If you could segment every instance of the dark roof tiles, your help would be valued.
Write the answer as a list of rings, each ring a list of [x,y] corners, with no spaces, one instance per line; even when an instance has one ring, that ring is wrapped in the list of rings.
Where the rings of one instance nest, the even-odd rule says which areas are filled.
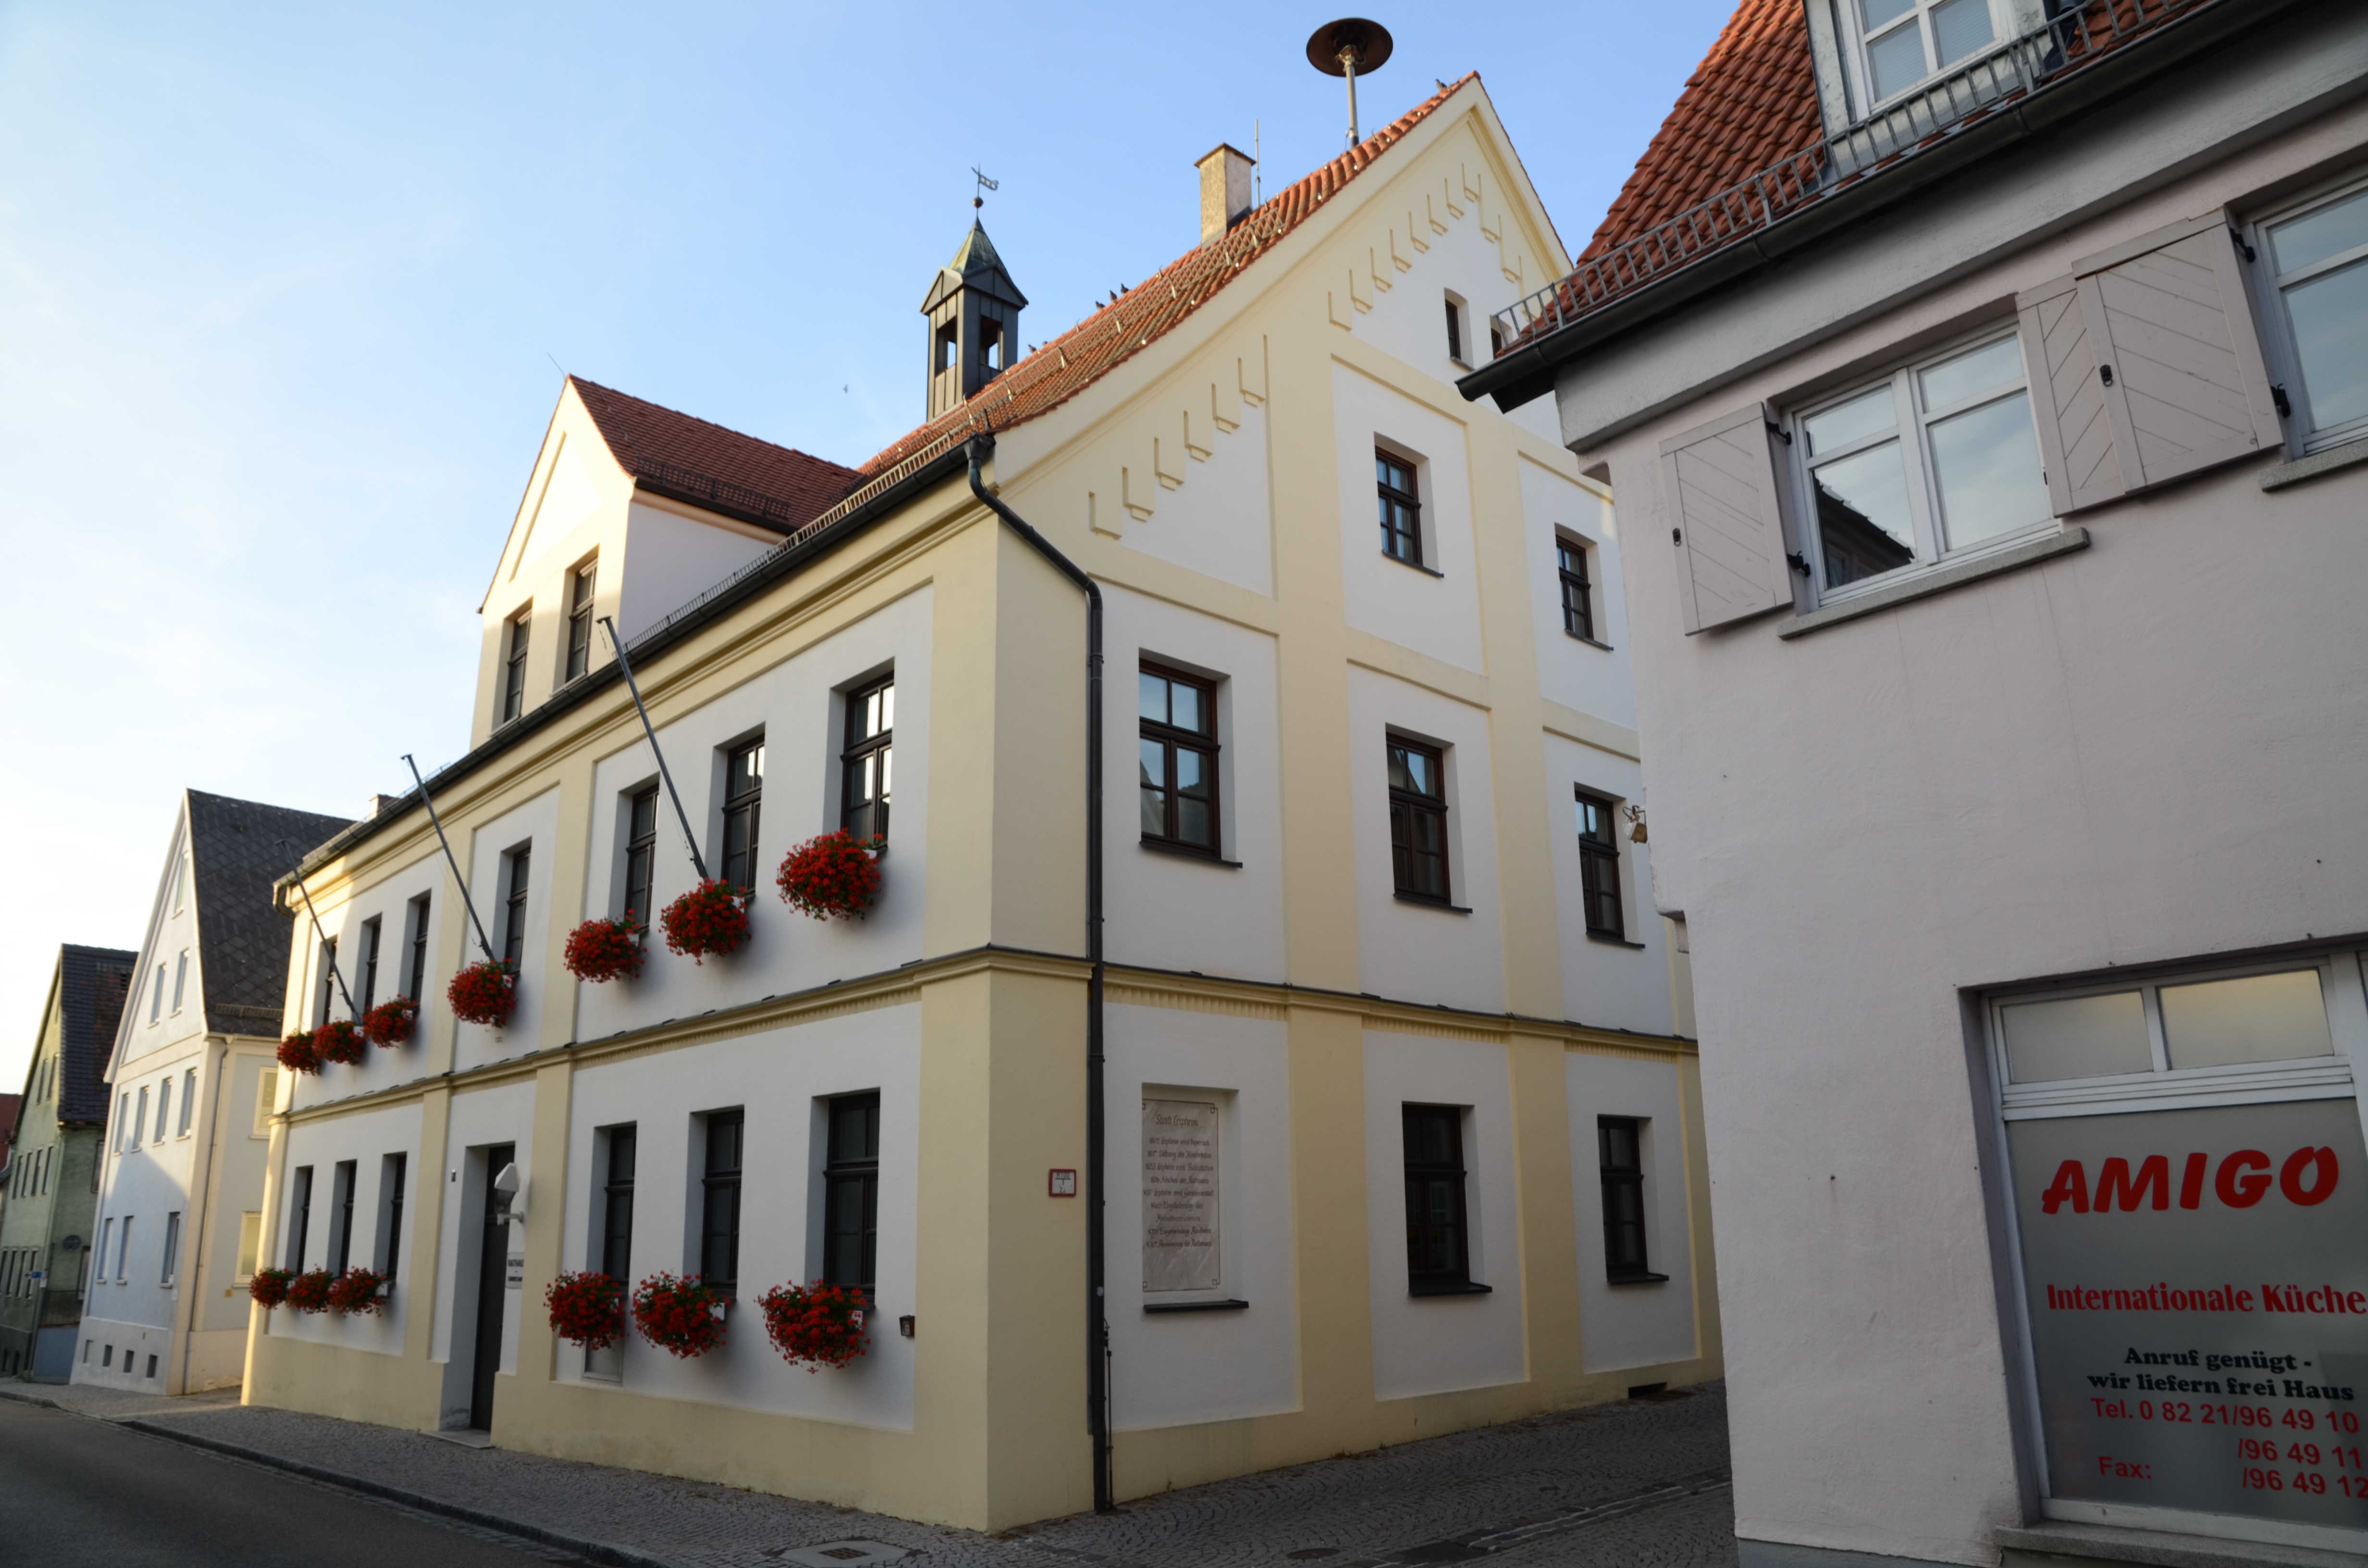
[[[202,986],[210,1031],[274,1038],[280,1030],[290,952],[291,919],[275,905],[273,885],[306,852],[351,825],[343,818],[187,790]]]
[[[56,1115],[63,1124],[105,1124],[109,1093],[103,1078],[130,993],[132,975],[140,958],[136,952],[66,944],[60,949],[61,1060]]]

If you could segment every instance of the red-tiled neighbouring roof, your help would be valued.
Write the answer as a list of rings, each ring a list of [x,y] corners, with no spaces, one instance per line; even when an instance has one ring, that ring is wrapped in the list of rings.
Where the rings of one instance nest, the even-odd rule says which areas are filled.
[[[568,377],[613,455],[626,471],[658,490],[672,493],[699,488],[698,481],[719,481],[730,491],[746,491],[743,506],[723,507],[790,531],[829,507],[862,477],[855,470],[730,429],[572,376]]]
[[[1692,74],[1587,247],[1582,259],[1621,244],[1821,142],[1823,133],[1804,9],[1800,0],[1742,0],[1707,55]]]
[[[860,466],[866,478],[879,474],[956,432],[985,424],[997,430],[1052,411],[1180,324],[1257,257],[1281,242],[1378,157],[1478,75],[1475,72],[1441,89],[1386,127],[1256,208],[1223,237],[1197,247],[1030,354],[972,398],[888,446]]]

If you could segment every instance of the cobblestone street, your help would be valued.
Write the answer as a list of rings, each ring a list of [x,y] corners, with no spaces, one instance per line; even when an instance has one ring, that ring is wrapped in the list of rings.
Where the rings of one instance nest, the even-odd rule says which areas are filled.
[[[892,1555],[814,1550],[870,1541],[911,1554],[916,1568],[1049,1568],[1095,1562],[1119,1568],[1355,1567],[1486,1560],[1515,1568],[1729,1568],[1735,1563],[1723,1390],[1718,1384],[1428,1440],[1137,1500],[1109,1516],[1082,1515],[988,1536],[697,1483],[455,1444],[416,1433],[206,1400],[162,1400],[93,1390],[7,1384],[0,1392],[336,1477],[362,1478],[387,1494],[516,1526],[610,1562],[696,1568],[767,1568],[788,1561],[814,1568],[860,1568]]]

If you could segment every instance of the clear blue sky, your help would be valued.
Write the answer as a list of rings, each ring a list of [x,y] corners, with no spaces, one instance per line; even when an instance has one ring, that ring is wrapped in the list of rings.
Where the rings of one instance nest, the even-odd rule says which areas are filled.
[[[465,749],[480,599],[566,369],[761,437],[852,463],[916,424],[923,399],[921,295],[969,222],[973,163],[1002,182],[984,217],[1030,303],[1023,336],[1038,343],[1197,243],[1196,157],[1222,140],[1248,148],[1258,121],[1269,193],[1338,153],[1346,124],[1340,85],[1307,66],[1303,45],[1327,6],[204,6],[6,0],[0,16],[0,524],[7,551],[6,637],[19,673],[0,684],[0,797],[9,863],[0,911],[0,1088],[19,1087],[58,943],[139,946],[182,787],[352,815],[369,792],[406,788],[404,751],[432,768]],[[1369,129],[1476,67],[1569,248],[1580,247],[1730,9],[1729,0],[1382,6],[1396,53],[1361,90]]]

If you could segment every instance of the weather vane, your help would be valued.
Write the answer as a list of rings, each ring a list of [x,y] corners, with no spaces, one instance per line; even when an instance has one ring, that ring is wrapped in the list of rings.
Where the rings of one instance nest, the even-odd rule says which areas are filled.
[[[997,181],[985,176],[978,166],[974,165],[973,171],[977,182],[978,194],[974,194],[973,202],[974,209],[983,208],[983,192],[998,190],[999,186]]]

